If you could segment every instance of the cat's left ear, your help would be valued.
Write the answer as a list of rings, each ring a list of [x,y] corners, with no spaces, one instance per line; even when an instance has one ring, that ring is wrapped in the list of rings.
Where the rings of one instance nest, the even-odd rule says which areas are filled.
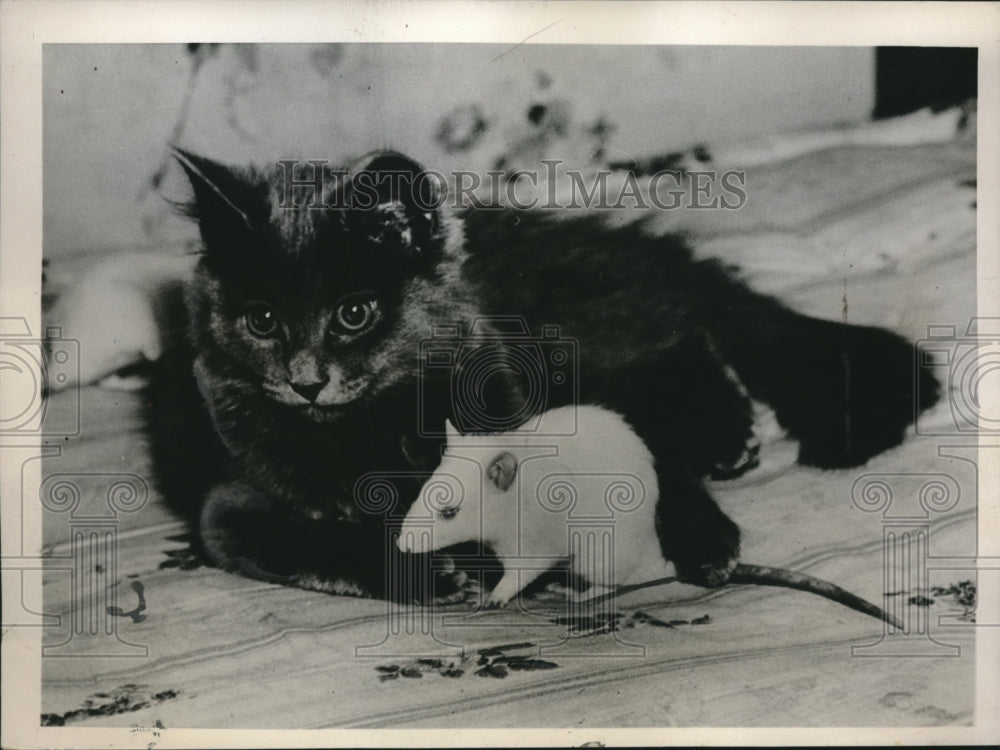
[[[349,201],[352,217],[361,226],[372,243],[401,250],[405,256],[416,258],[427,255],[434,247],[440,221],[439,210],[443,200],[443,178],[427,170],[411,158],[394,151],[380,151],[366,155],[350,168]]]

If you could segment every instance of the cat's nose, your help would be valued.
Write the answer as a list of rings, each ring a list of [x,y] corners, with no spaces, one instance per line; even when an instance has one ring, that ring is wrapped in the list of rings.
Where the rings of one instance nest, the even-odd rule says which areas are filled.
[[[305,383],[290,382],[289,385],[295,392],[311,403],[315,400],[324,387],[329,382],[329,378],[320,381]]]

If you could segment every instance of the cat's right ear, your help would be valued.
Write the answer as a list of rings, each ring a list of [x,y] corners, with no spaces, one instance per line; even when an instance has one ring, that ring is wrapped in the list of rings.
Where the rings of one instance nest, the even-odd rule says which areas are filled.
[[[444,200],[439,179],[411,158],[395,151],[377,151],[364,156],[349,169],[350,179],[347,186],[353,226],[357,228],[378,247],[395,249],[408,258],[431,258],[440,243],[440,221],[439,210]]]
[[[179,205],[180,210],[198,222],[206,252],[209,257],[225,252],[227,248],[235,247],[234,241],[252,231],[253,227],[247,207],[248,198],[252,189],[244,174],[238,170],[175,147],[171,153],[185,172],[193,190],[193,200]]]

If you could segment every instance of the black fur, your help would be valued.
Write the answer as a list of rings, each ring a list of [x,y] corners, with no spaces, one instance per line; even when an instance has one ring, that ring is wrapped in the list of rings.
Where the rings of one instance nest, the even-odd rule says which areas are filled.
[[[285,577],[302,585],[406,598],[415,584],[390,573],[404,568],[386,530],[400,518],[439,459],[444,419],[456,419],[448,372],[420,367],[420,343],[438,323],[468,327],[481,315],[522,315],[534,337],[552,323],[579,354],[575,375],[581,402],[606,404],[626,417],[654,454],[661,490],[657,522],[664,553],[686,580],[709,585],[725,583],[739,553],[739,531],[717,506],[702,484],[706,474],[745,463],[752,436],[751,396],[771,404],[780,423],[800,442],[800,462],[823,467],[854,466],[900,441],[915,412],[937,400],[934,389],[915,406],[912,347],[893,333],[807,318],[750,289],[716,261],[696,261],[678,238],[651,236],[640,223],[614,227],[605,218],[509,211],[471,211],[458,218],[379,193],[377,210],[277,208],[281,172],[236,171],[181,152],[195,195],[190,212],[198,218],[206,251],[190,295],[191,339],[166,355],[151,393],[151,428],[163,492],[200,527],[205,554],[214,563],[252,576]],[[339,299],[362,292],[377,296],[380,318],[363,336],[330,335],[327,323]],[[517,412],[531,383],[505,369],[487,382],[482,424],[464,424],[465,429],[489,429],[494,417]],[[343,381],[344,402],[327,407],[298,404],[286,388],[302,369]],[[241,313],[250,299],[269,302],[288,326],[281,340],[259,340],[248,334]],[[393,501],[373,512],[359,495],[358,478],[379,473],[388,477]],[[364,161],[361,169],[419,171],[419,167],[396,153]],[[557,407],[577,397],[572,387],[550,388],[542,408]],[[475,346],[506,346],[500,329],[487,327]],[[328,198],[344,199],[356,188],[353,179],[339,180]],[[437,596],[461,579],[445,575]]]

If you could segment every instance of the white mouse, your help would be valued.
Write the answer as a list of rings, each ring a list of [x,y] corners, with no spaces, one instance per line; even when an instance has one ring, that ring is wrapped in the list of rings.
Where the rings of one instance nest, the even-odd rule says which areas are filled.
[[[491,435],[462,435],[447,422],[447,446],[440,466],[424,486],[403,523],[398,543],[402,551],[427,552],[463,542],[478,541],[490,547],[504,566],[504,575],[487,600],[487,606],[502,606],[551,566],[567,561],[571,572],[592,584],[579,598],[585,599],[619,586],[675,575],[674,566],[662,557],[653,519],[659,491],[651,453],[620,415],[597,406],[567,406],[545,412],[537,425]]]
[[[504,575],[487,599],[487,606],[502,606],[546,570],[567,560],[570,571],[592,585],[576,598],[586,600],[610,590],[660,583],[677,575],[672,563],[664,559],[654,523],[659,491],[653,456],[621,415],[597,406],[567,406],[545,412],[537,424],[507,432],[487,435],[462,435],[447,422],[447,445],[440,466],[426,483],[404,520],[397,544],[403,552],[428,552],[464,542],[480,541],[492,549],[504,567]],[[901,628],[901,621],[881,608],[829,582],[807,574],[776,567],[738,563],[728,583],[776,586],[811,592]]]

